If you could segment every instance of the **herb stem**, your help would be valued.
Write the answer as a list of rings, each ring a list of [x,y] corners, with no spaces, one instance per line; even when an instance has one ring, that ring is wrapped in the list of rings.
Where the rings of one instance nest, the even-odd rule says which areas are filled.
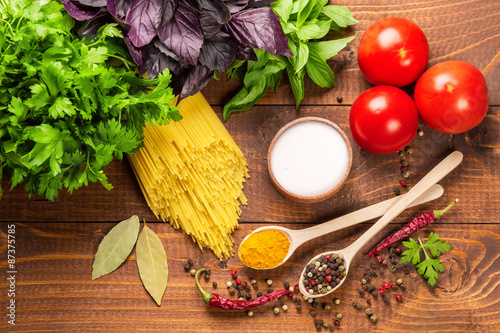
[[[429,259],[430,258],[425,249],[425,247],[420,238],[417,237],[418,240],[423,251],[425,255],[426,259]]]

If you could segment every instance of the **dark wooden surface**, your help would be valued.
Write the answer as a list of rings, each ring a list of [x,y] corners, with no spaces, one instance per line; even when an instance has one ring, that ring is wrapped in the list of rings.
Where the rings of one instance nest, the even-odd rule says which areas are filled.
[[[356,62],[356,49],[363,31],[375,20],[388,16],[401,16],[412,20],[421,26],[430,42],[431,54],[430,65],[446,60],[462,60],[472,63],[482,71],[488,82],[491,107],[486,118],[479,126],[465,134],[450,136],[439,134],[423,126],[424,136],[415,138],[412,144],[410,185],[417,181],[452,150],[461,150],[465,157],[463,163],[440,183],[445,189],[445,194],[434,202],[406,210],[367,245],[363,252],[416,215],[426,210],[444,207],[456,197],[461,201],[438,222],[419,232],[417,236],[426,238],[431,231],[438,232],[454,249],[442,257],[446,269],[435,288],[430,288],[412,269],[410,275],[383,270],[384,274],[373,282],[377,285],[403,277],[407,286],[402,303],[396,303],[392,291],[390,305],[374,299],[372,307],[380,321],[373,325],[363,312],[353,309],[351,302],[360,302],[365,309],[367,296],[360,298],[357,292],[362,273],[372,262],[360,253],[355,260],[347,281],[335,294],[343,302],[328,313],[318,309],[317,317],[332,323],[334,312],[344,313],[340,330],[347,332],[375,331],[386,332],[395,331],[499,332],[500,319],[500,222],[497,215],[500,204],[500,175],[499,171],[500,139],[500,6],[498,1],[378,1],[358,0],[339,3],[348,7],[360,23],[345,34],[359,37],[330,62],[336,76],[334,89],[320,89],[307,80],[304,104],[296,111],[289,85],[284,81],[276,93],[268,93],[257,106],[246,112],[233,114],[225,125],[246,156],[251,176],[243,189],[250,203],[243,207],[239,228],[234,232],[235,246],[253,229],[268,224],[277,224],[296,229],[313,225],[392,197],[400,178],[398,154],[374,155],[362,150],[352,141],[354,152],[353,166],[348,182],[333,198],[317,204],[297,204],[282,197],[271,184],[266,167],[266,156],[269,142],[281,126],[296,118],[304,116],[321,116],[338,123],[352,140],[348,126],[349,107],[357,96],[371,85],[363,79]],[[295,284],[303,266],[314,254],[347,246],[368,229],[372,221],[321,237],[302,246],[282,268],[265,272],[257,272],[243,267],[237,258],[230,258],[223,266],[209,250],[201,251],[189,238],[168,224],[157,221],[147,206],[128,162],[113,161],[106,173],[115,188],[110,192],[95,184],[69,195],[63,193],[55,203],[35,197],[29,199],[21,187],[5,192],[0,202],[0,331],[38,332],[101,331],[160,331],[311,332],[315,331],[308,303],[299,313],[288,299],[255,309],[252,319],[243,311],[226,311],[207,307],[196,290],[192,277],[184,272],[183,265],[188,258],[193,258],[197,267],[208,265],[213,271],[210,283],[201,283],[212,293],[211,281],[219,282],[217,292],[229,296],[224,284],[231,279],[229,271],[236,268],[243,279],[257,278],[261,290],[265,290],[264,280],[271,277],[277,290],[285,280]],[[159,308],[143,288],[138,275],[134,252],[116,272],[93,281],[91,275],[93,256],[103,236],[118,222],[134,214],[145,219],[162,240],[168,257],[169,280],[162,304]],[[8,325],[7,308],[9,301],[7,230],[14,223],[16,232],[16,326]],[[202,91],[220,116],[222,106],[238,88],[238,82],[213,81]],[[274,316],[271,306],[287,304],[290,310]],[[8,180],[2,180],[3,189],[9,188]],[[322,301],[331,304],[332,296]],[[340,105],[337,96],[344,97]]]

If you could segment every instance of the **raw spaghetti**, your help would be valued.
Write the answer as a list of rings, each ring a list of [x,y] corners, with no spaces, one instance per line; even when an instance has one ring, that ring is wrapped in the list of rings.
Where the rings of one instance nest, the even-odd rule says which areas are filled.
[[[209,247],[219,259],[227,258],[234,254],[232,233],[237,226],[241,210],[239,203],[247,204],[247,200],[243,193],[243,183],[248,176],[248,167],[245,157],[202,94],[198,93],[181,101],[178,106],[183,119],[165,126],[152,126],[148,124],[145,129],[144,147],[139,149],[135,155],[129,155],[130,162],[148,204],[156,216],[164,221],[169,221],[174,228],[180,228],[196,242],[201,249]]]

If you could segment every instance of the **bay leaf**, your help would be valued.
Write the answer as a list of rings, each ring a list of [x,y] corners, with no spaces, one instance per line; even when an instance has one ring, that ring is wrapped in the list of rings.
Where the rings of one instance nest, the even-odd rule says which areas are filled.
[[[115,270],[124,262],[131,252],[137,240],[140,225],[138,216],[135,215],[121,222],[111,229],[108,234],[104,237],[99,246],[94,258],[92,274],[92,281]]]
[[[168,273],[167,257],[162,243],[158,236],[149,228],[145,225],[139,235],[136,246],[136,260],[141,280],[146,289],[158,305],[161,305],[161,300],[167,285]]]

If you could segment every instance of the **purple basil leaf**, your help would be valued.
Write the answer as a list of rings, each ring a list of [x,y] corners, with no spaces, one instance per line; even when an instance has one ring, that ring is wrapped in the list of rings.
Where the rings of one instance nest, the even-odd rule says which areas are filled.
[[[61,2],[65,7],[66,12],[75,19],[79,21],[83,21],[92,19],[97,17],[106,15],[108,12],[107,8],[103,7],[102,8],[86,6],[76,1],[72,0],[65,0]]]
[[[156,30],[160,25],[162,14],[162,10],[166,1],[162,0],[134,0],[130,6],[125,18],[125,22],[130,24],[132,26],[128,34],[133,44],[138,47],[143,47],[152,41],[156,34]]]
[[[199,13],[203,12],[217,20],[218,23],[223,24],[227,23],[231,18],[231,14],[228,8],[222,0],[190,0],[190,2],[193,6]]]
[[[272,54],[277,55],[284,55],[289,57],[293,56],[288,46],[288,41],[283,31],[279,21],[279,17],[274,13],[270,7],[248,9],[234,14],[229,22],[225,26],[230,35],[238,41],[238,43],[245,46],[250,45],[256,48],[267,51]]]
[[[93,7],[106,7],[106,0],[76,0],[76,2],[78,2],[83,5]]]
[[[143,65],[145,54],[144,49],[142,48],[138,48],[131,42],[129,37],[127,36],[129,35],[124,35],[124,40],[131,56],[133,60],[139,67]]]
[[[253,8],[268,7],[277,0],[249,0],[248,3],[248,8]]]
[[[201,90],[209,81],[212,76],[213,71],[206,67],[202,65],[198,64],[197,66],[192,67],[187,76],[181,91],[179,98],[180,100],[195,94]]]
[[[243,60],[243,61],[247,60],[256,61],[258,60],[254,50],[249,46],[244,47],[240,45],[238,45],[236,53],[236,58],[239,60]]]
[[[107,0],[107,7],[111,14],[117,19],[123,22],[130,6],[131,5],[133,0]]]
[[[235,58],[236,54],[237,44],[235,40],[227,34],[221,32],[209,39],[205,39],[201,51],[199,59],[200,64],[205,66],[212,70],[216,69],[220,72],[223,72]]]
[[[165,46],[159,39],[154,39],[153,41],[153,45],[157,48],[164,54],[169,57],[173,58],[175,61],[179,61],[182,59],[179,57]]]
[[[207,12],[203,11],[199,13],[199,19],[200,27],[202,31],[204,38],[210,38],[220,32],[223,25],[218,22],[217,19],[212,16]]]
[[[231,14],[237,13],[238,12],[244,9],[247,5],[249,1],[250,0],[225,0],[224,2],[229,9]]]
[[[157,32],[158,36],[168,49],[172,50],[175,54],[185,60],[192,65],[196,65],[200,52],[203,41],[203,36],[200,28],[195,10],[184,0],[179,0],[176,11],[172,20],[165,25],[160,27]]]
[[[190,65],[183,61],[178,61],[173,58],[166,55],[158,48],[154,44],[150,44],[145,48],[144,65],[150,79],[155,78],[168,67],[171,73],[176,75],[180,77],[187,76],[187,72]]]
[[[93,35],[97,34],[98,29],[102,27],[103,25],[114,22],[111,20],[111,16],[107,15],[103,16],[97,17],[89,21],[82,32],[83,35]]]
[[[167,23],[171,21],[175,13],[177,6],[177,0],[164,0],[163,2],[162,15],[161,19],[160,26],[163,26],[167,24]]]

